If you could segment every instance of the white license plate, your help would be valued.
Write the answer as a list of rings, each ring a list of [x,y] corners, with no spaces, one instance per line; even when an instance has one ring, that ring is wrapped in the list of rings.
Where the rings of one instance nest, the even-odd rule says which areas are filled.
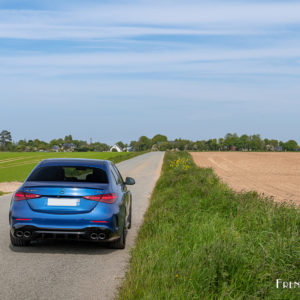
[[[59,198],[48,198],[47,206],[79,206],[80,202],[80,199],[76,199],[72,198],[73,199]]]

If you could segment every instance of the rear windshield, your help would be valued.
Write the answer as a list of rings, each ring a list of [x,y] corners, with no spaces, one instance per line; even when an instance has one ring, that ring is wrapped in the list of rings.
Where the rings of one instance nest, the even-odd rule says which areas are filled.
[[[108,183],[108,180],[106,172],[103,169],[97,168],[78,166],[49,166],[47,167],[41,167],[33,171],[33,172],[30,176],[27,181],[56,181],[77,182],[102,183]]]

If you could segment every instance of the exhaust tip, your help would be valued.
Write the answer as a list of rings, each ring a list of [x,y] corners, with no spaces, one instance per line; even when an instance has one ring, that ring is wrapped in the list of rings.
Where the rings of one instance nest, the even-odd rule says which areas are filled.
[[[100,240],[104,240],[106,237],[105,233],[101,233],[98,235]]]
[[[90,236],[90,237],[92,240],[96,240],[98,237],[99,236],[95,233],[92,233]]]
[[[24,233],[24,237],[27,238],[29,238],[31,236],[31,232],[29,231],[25,231]]]
[[[23,231],[18,231],[15,233],[16,237],[21,238],[22,238],[24,234]]]

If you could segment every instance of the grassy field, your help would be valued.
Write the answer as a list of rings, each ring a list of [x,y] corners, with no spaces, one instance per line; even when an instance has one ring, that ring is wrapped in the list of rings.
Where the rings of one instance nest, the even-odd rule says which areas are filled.
[[[126,160],[142,153],[124,152],[120,153],[114,152],[57,152],[59,153],[51,152],[41,152],[0,152],[0,182],[19,181],[24,181],[24,180],[37,163],[44,159],[49,158],[76,158],[99,159],[106,159],[111,160],[117,163],[123,160]]]
[[[211,169],[199,169],[193,162],[189,154],[185,153],[166,153],[162,174],[154,190],[149,208],[146,214],[144,223],[139,231],[136,248],[132,252],[130,267],[123,285],[120,290],[119,299],[299,299],[299,289],[276,289],[276,279],[300,282],[300,268],[299,229],[300,223],[299,208],[276,203],[266,198],[260,198],[256,192],[236,193],[220,182]]]

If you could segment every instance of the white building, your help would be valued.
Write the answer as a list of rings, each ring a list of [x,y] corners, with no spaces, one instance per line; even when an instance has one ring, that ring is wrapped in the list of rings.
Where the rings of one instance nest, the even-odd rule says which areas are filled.
[[[123,152],[123,149],[118,145],[116,144],[110,148],[110,152],[113,152],[113,148],[114,149],[118,152]]]

